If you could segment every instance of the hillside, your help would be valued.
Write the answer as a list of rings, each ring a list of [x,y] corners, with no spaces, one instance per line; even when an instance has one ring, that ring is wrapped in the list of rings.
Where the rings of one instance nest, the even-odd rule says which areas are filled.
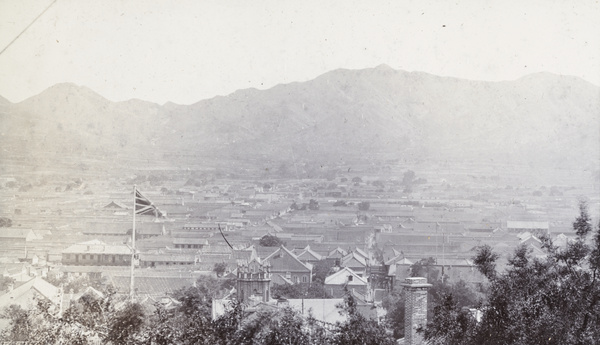
[[[376,68],[360,70],[335,70],[306,82],[281,85],[262,91],[254,89],[239,90],[231,95],[204,100],[188,106],[169,103],[161,105],[138,100],[111,102],[88,88],[71,84],[59,84],[20,103],[1,102],[4,112],[0,114],[2,159],[34,158],[39,167],[85,160],[107,166],[129,164],[134,161],[159,162],[179,166],[209,158],[216,160],[316,161],[326,164],[342,161],[380,160],[430,160],[477,161],[498,164],[527,164],[554,167],[569,165],[584,169],[598,169],[600,152],[600,88],[577,78],[543,73],[530,75],[514,81],[496,82],[473,81],[434,76],[425,73],[397,71],[383,65]]]

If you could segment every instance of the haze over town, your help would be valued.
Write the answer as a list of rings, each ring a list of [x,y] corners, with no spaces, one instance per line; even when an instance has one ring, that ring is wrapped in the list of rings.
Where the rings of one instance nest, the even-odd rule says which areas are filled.
[[[232,300],[241,300],[251,310],[285,306],[321,308],[317,320],[331,326],[347,319],[330,311],[350,293],[364,316],[412,345],[411,331],[390,321],[405,303],[401,285],[410,277],[424,276],[438,293],[430,294],[429,317],[443,290],[461,286],[470,296],[463,306],[473,308],[477,299],[487,294],[490,280],[477,270],[473,258],[483,244],[499,254],[497,270],[502,273],[515,249],[524,246],[533,258],[547,259],[546,236],[562,249],[579,238],[572,224],[585,204],[595,225],[600,215],[600,65],[598,58],[597,1],[571,7],[533,2],[523,5],[480,4],[474,1],[442,6],[433,2],[344,6],[341,2],[295,7],[261,1],[263,6],[204,2],[183,7],[166,6],[163,2],[105,2],[33,1],[21,4],[2,2],[0,14],[0,102],[0,309],[14,304],[33,311],[39,298],[51,303],[53,316],[61,316],[87,294],[114,299],[116,313],[134,300],[149,316],[161,309],[182,313],[191,287],[208,286],[202,317],[215,319],[226,314]],[[8,313],[0,313],[0,329],[12,329],[13,321]],[[111,337],[92,327],[94,342]]]

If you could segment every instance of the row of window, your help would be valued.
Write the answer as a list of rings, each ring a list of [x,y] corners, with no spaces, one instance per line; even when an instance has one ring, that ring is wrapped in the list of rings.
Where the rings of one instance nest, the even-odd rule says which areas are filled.
[[[204,247],[202,246],[204,245],[196,244],[177,244],[176,243],[175,248],[181,248],[186,249],[184,248],[196,249]]]
[[[118,261],[127,261],[130,256],[126,255],[117,255],[87,254],[65,254],[65,259],[68,260],[74,259],[77,263],[79,260],[86,261],[109,261],[113,262]]]
[[[293,278],[293,282],[296,283],[300,283],[300,279],[302,282],[303,283],[308,283],[308,276],[303,275],[301,278],[298,276],[294,276]],[[292,280],[292,277],[291,272],[286,272],[285,278]]]

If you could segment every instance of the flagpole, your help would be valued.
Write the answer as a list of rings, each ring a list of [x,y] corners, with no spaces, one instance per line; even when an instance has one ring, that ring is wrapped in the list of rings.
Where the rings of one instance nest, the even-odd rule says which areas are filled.
[[[130,296],[132,303],[134,300],[134,277],[135,255],[135,251],[136,217],[136,185],[134,185],[133,190],[133,213],[132,236],[132,250],[131,263],[130,286]]]

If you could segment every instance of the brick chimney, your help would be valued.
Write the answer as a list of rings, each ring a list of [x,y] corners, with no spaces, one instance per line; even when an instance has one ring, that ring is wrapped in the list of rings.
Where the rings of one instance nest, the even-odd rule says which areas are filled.
[[[424,344],[423,337],[421,334],[417,333],[417,329],[421,327],[425,327],[427,322],[427,291],[432,285],[427,283],[427,279],[422,277],[411,277],[405,279],[405,282],[401,284],[405,290],[405,332],[404,345],[419,345]]]

